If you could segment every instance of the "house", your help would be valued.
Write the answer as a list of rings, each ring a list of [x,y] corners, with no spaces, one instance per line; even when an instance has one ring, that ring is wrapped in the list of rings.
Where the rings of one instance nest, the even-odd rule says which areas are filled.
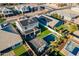
[[[63,18],[63,20],[68,21],[70,21],[74,19],[79,16],[79,14],[77,12],[73,11],[70,9],[63,9],[65,10],[60,10],[52,12],[51,14],[56,13],[59,15],[61,15]]]
[[[0,47],[1,51],[0,49],[0,55],[5,56],[15,56],[16,55],[17,56],[25,54],[30,55],[32,55],[32,53],[27,44],[23,44],[23,41],[21,35],[20,36],[18,32],[11,24],[7,23],[2,24],[0,26],[1,26],[0,31],[0,39],[1,37],[0,42]],[[24,49],[19,53],[18,51],[20,51],[20,49]],[[27,54],[30,52],[31,52],[31,54]],[[4,43],[5,43],[5,44],[4,45]]]
[[[44,50],[47,45],[47,43],[42,39],[36,38],[30,41],[30,42],[33,46],[35,51],[39,52],[40,54],[43,50],[44,52]]]
[[[70,39],[69,40],[64,47],[60,52],[67,56],[79,56],[79,38],[75,37],[73,37]]]
[[[37,17],[40,23],[41,23],[50,27],[50,28],[54,28],[53,27],[61,25],[63,22],[59,20],[53,18],[46,15],[42,15],[39,17]]]
[[[43,10],[47,8],[46,7],[45,5],[41,5],[39,8],[41,9],[39,10]]]
[[[30,7],[33,12],[36,11],[38,11],[46,9],[46,5],[42,4],[43,5],[32,5],[34,6],[31,5]]]
[[[6,24],[3,26],[4,25],[0,25],[1,26],[0,31],[0,55],[14,55],[16,54],[12,53],[12,50],[18,47],[19,45],[20,47],[23,43],[22,39],[16,30],[12,27],[10,26],[12,25]]]
[[[33,12],[38,11],[38,6],[30,6],[31,8],[32,13]]]
[[[31,12],[31,10],[30,6],[26,5],[28,6],[19,5],[21,6],[15,6],[15,9],[20,12],[22,13],[26,13]]]
[[[79,7],[77,5],[76,7],[72,7],[71,10],[72,10],[79,13]]]
[[[14,13],[12,9],[7,7],[1,7],[0,10],[0,14],[3,14],[5,16],[13,16],[14,14]]]
[[[31,34],[35,36],[36,35],[38,35],[35,33],[40,32],[39,23],[36,18],[32,17],[33,18],[28,18],[24,16],[22,17],[17,21],[16,20],[16,25],[18,29],[21,33],[23,35],[31,35]]]

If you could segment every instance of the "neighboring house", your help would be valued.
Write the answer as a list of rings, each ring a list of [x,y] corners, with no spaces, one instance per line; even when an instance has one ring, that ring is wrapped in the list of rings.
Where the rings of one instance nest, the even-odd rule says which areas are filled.
[[[38,6],[31,6],[31,11],[33,12],[38,11]]]
[[[74,37],[70,39],[69,40],[64,47],[60,52],[67,56],[79,56],[79,38],[75,37]]]
[[[19,30],[20,30],[21,34],[25,35],[29,35],[29,34],[33,33],[33,35],[37,35],[35,34],[40,31],[39,27],[39,23],[36,18],[32,17],[34,18],[27,18],[24,16],[25,17],[21,17],[17,22],[16,20],[16,25]]]
[[[45,6],[39,5],[40,6],[35,5],[37,6],[33,5],[34,6],[30,5],[25,6],[21,5],[22,6],[15,6],[15,9],[21,12],[22,13],[35,12],[36,11],[45,9]]]
[[[39,22],[52,28],[56,26],[58,26],[62,24],[63,22],[53,18],[46,15],[42,15],[39,17],[37,17],[39,21]]]
[[[76,7],[72,7],[71,10],[72,10],[79,13],[79,7],[78,6]]]
[[[40,53],[43,51],[44,51],[44,50],[47,45],[47,43],[42,39],[36,38],[30,41],[30,42],[33,46],[35,50],[36,51]]]
[[[15,6],[15,9],[22,13],[26,13],[31,12],[31,10],[30,6]]]
[[[63,20],[71,21],[72,20],[79,16],[79,13],[76,12],[71,10],[72,9],[66,9],[64,10],[60,10],[52,12],[51,14],[56,13],[62,16],[63,18]]]
[[[30,6],[32,12],[33,11],[34,13],[34,11],[38,11],[46,9],[46,7],[42,5],[37,5],[39,6]]]
[[[22,39],[18,33],[14,28],[15,27],[13,27],[9,24],[7,24],[3,25],[5,24],[2,25],[1,23],[0,27],[1,25],[0,32],[0,55],[16,55],[11,52],[11,51],[19,46],[23,44],[23,43]]]
[[[0,8],[0,14],[3,14],[5,16],[13,16],[14,14],[14,13],[12,9],[7,7],[2,7],[4,8]]]
[[[12,33],[1,30],[0,31],[0,54],[2,55],[6,53],[7,53],[13,49],[14,49],[19,46],[22,45],[22,41],[21,37],[17,34]]]
[[[43,6],[39,6],[40,10],[42,10],[46,9],[46,6],[42,5]]]

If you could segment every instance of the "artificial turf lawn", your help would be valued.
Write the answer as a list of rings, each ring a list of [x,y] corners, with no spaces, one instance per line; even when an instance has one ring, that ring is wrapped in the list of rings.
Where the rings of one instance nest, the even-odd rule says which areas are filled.
[[[14,49],[14,54],[15,52],[16,56],[18,56],[26,52],[26,50],[23,45],[21,46],[20,46]]]
[[[56,28],[59,30],[65,29],[65,25],[62,25]]]
[[[42,38],[43,38],[52,32],[47,29],[45,31],[41,32],[41,34],[37,37]]]

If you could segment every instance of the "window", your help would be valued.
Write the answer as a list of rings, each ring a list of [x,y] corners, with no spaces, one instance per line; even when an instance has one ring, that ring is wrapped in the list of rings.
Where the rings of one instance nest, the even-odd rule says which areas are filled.
[[[8,11],[3,11],[4,13],[8,13]]]
[[[12,50],[12,47],[10,47],[0,52],[2,54],[6,53]]]

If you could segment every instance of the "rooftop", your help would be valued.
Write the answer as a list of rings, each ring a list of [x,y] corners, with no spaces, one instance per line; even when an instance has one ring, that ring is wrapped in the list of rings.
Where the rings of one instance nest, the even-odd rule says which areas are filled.
[[[0,51],[1,51],[14,45],[18,43],[22,42],[22,41],[21,37],[17,34],[12,33],[1,30],[0,31]],[[4,35],[5,35],[5,36],[4,37]]]
[[[32,43],[35,48],[38,49],[47,43],[45,41],[38,38],[36,38],[30,41],[30,43]]]
[[[24,26],[27,30],[27,27],[32,26],[34,25],[32,24],[38,23],[37,19],[33,18],[29,18],[23,17],[19,19],[18,22],[23,29]]]
[[[79,6],[75,6],[77,7],[72,7],[71,10],[72,10],[79,13]]]
[[[70,9],[63,9],[65,10],[60,10],[52,12],[52,13],[56,13],[55,12],[63,16],[65,16],[73,18],[77,16],[79,16],[79,14],[77,12],[73,11]]]
[[[59,21],[59,20],[53,18],[45,15],[43,15],[40,17],[40,21],[42,19],[45,23],[48,22],[48,25],[53,28]],[[45,19],[46,21],[47,22],[44,21]]]

